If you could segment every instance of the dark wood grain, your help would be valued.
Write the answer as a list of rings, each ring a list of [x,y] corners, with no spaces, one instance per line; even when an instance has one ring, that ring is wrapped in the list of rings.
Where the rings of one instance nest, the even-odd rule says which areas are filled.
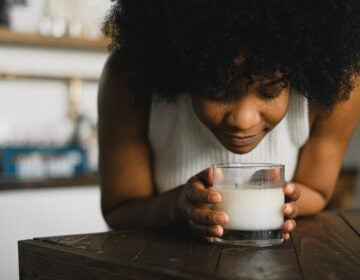
[[[194,279],[199,279],[202,275],[205,279],[210,276],[214,277],[216,267],[222,247],[210,244],[195,237],[190,232],[180,229],[177,230],[171,229],[162,232],[144,251],[138,258],[139,262],[158,266],[172,268],[181,271],[190,272],[194,274]]]
[[[125,231],[120,231],[104,233],[75,235],[46,238],[39,238],[38,240],[43,242],[50,243],[75,249],[79,251],[86,251],[93,254],[94,256],[103,255],[111,258],[118,259],[131,260],[136,259],[158,234],[158,231],[154,230],[146,230],[142,231],[130,230],[123,230]]]
[[[37,238],[31,241],[23,241],[19,242],[19,258],[21,279],[119,279],[115,277],[121,276],[120,279],[209,279],[200,273],[189,273],[186,269],[182,270],[175,266],[172,267],[160,262],[150,263],[148,264],[140,261],[139,258],[147,247],[152,244],[154,237],[158,235],[158,231],[138,231],[131,230],[96,234],[64,236],[45,238]],[[181,242],[183,241],[169,236],[168,242],[177,240]],[[190,238],[194,244],[195,247],[199,245],[199,241]],[[201,243],[205,246],[209,246],[212,250],[216,247],[207,244]],[[186,255],[189,264],[192,256]],[[198,249],[198,255],[204,254]]]
[[[354,229],[359,236],[360,236],[360,209],[354,209],[350,210],[341,210],[339,211],[339,215],[348,223],[350,227]]]
[[[360,239],[359,230],[360,209],[349,211],[338,211],[324,212],[312,217],[298,220],[298,226],[292,237],[292,241],[282,245],[264,248],[258,248],[212,245],[199,240],[187,231],[182,229],[130,230],[91,234],[38,238],[19,242],[20,279],[103,279],[194,279],[198,280],[213,279],[348,279],[358,279],[360,274]]]
[[[293,239],[302,273],[305,279],[359,279],[360,267],[360,246],[359,237],[336,212],[323,212],[312,218],[298,220],[298,227],[293,235]]]
[[[216,275],[222,278],[229,279],[293,279],[291,280],[301,279],[301,273],[298,267],[297,259],[291,243],[289,242],[284,244],[267,248],[225,247],[221,255]]]
[[[19,241],[19,272],[21,280],[60,280],[92,280],[139,279],[192,279],[190,275],[173,270],[124,260],[113,258],[103,255],[93,256],[90,251],[84,250],[77,250],[63,246],[58,246],[50,243],[31,240]]]

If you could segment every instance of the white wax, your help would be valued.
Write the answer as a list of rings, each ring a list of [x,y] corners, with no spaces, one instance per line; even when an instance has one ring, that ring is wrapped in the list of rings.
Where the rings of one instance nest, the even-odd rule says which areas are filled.
[[[215,190],[220,192],[222,196],[222,203],[215,205],[215,209],[226,212],[229,216],[229,222],[223,226],[225,229],[238,230],[246,230],[250,231],[257,230],[266,230],[281,229],[284,219],[281,208],[284,203],[284,194],[282,188],[256,189],[223,188],[217,189]]]

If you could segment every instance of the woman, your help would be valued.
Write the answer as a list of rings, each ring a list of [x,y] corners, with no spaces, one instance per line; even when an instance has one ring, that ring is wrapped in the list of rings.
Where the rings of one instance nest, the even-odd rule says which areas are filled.
[[[360,104],[359,81],[360,55],[359,0],[303,1],[249,1],[191,0],[131,1],[124,0],[115,2],[105,26],[105,33],[112,36],[113,52],[106,64],[102,75],[99,92],[99,132],[102,209],[106,222],[114,228],[187,225],[211,242],[224,233],[222,225],[229,221],[227,213],[209,209],[209,204],[221,203],[221,195],[211,188],[212,180],[208,167],[214,162],[273,162],[286,164],[285,203],[282,210],[286,218],[283,227],[286,240],[294,229],[296,215],[310,215],[322,210],[332,195],[346,147],[359,120]]]

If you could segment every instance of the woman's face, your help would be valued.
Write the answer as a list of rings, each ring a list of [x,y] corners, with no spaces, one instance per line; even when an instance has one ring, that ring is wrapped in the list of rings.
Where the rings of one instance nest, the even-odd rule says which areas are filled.
[[[235,98],[227,99],[203,97],[197,94],[192,95],[193,106],[196,114],[203,124],[209,128],[210,130],[222,144],[227,149],[234,153],[241,154],[248,153],[257,146],[266,134],[278,124],[285,115],[288,109],[289,99],[289,87],[279,80],[260,80],[248,86],[239,87],[239,93]]]

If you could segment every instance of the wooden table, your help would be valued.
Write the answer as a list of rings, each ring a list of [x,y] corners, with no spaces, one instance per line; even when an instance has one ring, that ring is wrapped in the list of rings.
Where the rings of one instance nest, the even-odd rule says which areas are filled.
[[[20,279],[154,279],[343,279],[360,279],[360,209],[323,212],[311,218],[299,219],[297,228],[292,236],[292,240],[280,246],[261,248],[222,246],[207,244],[195,238],[185,231],[173,229],[153,230],[128,230],[113,232],[42,238],[20,241],[19,246]]]

